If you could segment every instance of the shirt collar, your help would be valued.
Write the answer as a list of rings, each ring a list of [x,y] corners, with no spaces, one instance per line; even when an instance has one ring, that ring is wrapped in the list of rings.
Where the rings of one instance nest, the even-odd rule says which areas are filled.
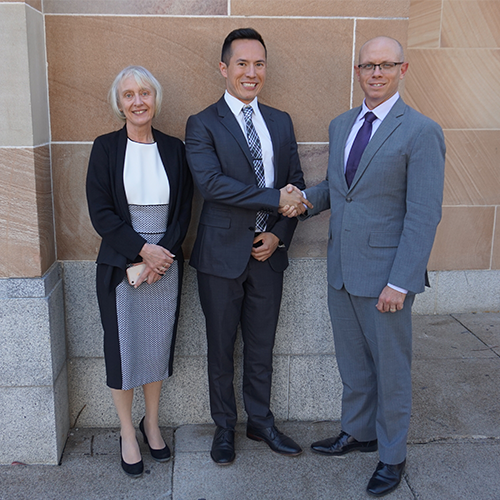
[[[225,101],[234,115],[237,117],[242,110],[242,108],[247,105],[232,95],[226,90],[224,96]],[[253,101],[248,104],[252,107],[255,114],[258,110],[258,100],[256,96]]]
[[[366,106],[365,100],[363,100],[362,109],[360,114],[358,118],[359,119],[363,118],[367,112],[372,112],[376,115],[377,119],[383,121],[394,105],[400,96],[398,91],[393,96],[375,108],[371,110]]]

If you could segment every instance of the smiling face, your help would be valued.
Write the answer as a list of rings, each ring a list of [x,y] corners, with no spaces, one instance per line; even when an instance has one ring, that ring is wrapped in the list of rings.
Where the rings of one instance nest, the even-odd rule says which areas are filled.
[[[131,126],[139,128],[150,126],[155,113],[155,93],[153,89],[146,86],[139,85],[133,75],[123,79],[118,87],[119,105],[125,116],[127,123],[127,127]]]
[[[264,84],[266,76],[266,56],[264,47],[259,41],[251,39],[239,39],[233,41],[231,45],[231,57],[227,65],[223,62],[219,63],[220,70],[226,81],[226,87],[229,93],[244,103],[249,104],[260,92]]]
[[[396,66],[390,71],[382,72],[378,66],[374,70],[368,71],[363,71],[356,66],[354,68],[361,87],[365,95],[366,104],[369,109],[373,109],[387,100],[397,92],[400,80],[402,81],[408,68],[408,63]],[[399,62],[403,61],[403,55],[396,41],[389,38],[382,37],[378,37],[366,43],[360,51],[359,64],[368,64],[366,63],[379,64],[385,62]]]

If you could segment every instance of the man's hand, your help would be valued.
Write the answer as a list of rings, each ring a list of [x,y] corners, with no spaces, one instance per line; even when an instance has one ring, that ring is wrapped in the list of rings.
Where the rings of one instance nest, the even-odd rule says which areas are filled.
[[[407,295],[394,289],[388,286],[385,286],[380,295],[376,307],[378,311],[382,313],[389,312],[394,313],[399,310],[403,309],[406,296]]]
[[[254,246],[257,242],[262,241],[261,245],[252,248],[251,256],[257,260],[263,262],[269,258],[275,251],[279,244],[279,238],[272,233],[268,232],[264,232],[256,236],[254,240]]]
[[[280,190],[279,212],[283,215],[289,217],[295,217],[305,212],[307,208],[313,209],[313,205],[304,197],[301,190],[290,184],[281,189]]]

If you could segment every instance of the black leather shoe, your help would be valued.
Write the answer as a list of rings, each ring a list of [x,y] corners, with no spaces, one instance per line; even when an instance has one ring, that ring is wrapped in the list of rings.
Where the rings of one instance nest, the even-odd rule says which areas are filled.
[[[379,462],[375,471],[368,483],[367,490],[368,493],[373,496],[380,497],[388,494],[395,490],[400,483],[405,468],[406,460],[405,460],[399,464],[392,465]]]
[[[120,447],[121,465],[124,472],[129,476],[135,478],[142,476],[144,469],[144,465],[142,459],[138,462],[134,464],[130,464],[126,463],[123,459],[122,452],[122,437],[119,438]]]
[[[210,455],[213,461],[219,465],[227,465],[232,464],[235,458],[234,439],[234,429],[228,429],[217,426],[214,436]]]
[[[338,435],[340,436],[330,438],[312,443],[311,447],[314,452],[326,455],[339,456],[353,451],[370,452],[376,451],[378,448],[377,440],[361,442],[356,440],[355,438],[343,431]]]
[[[168,461],[171,457],[171,453],[168,445],[161,449],[152,449],[148,442],[144,427],[144,421],[145,417],[144,416],[139,425],[139,428],[142,434],[144,439],[144,443],[148,445],[151,455],[154,460],[158,462],[164,462]]]
[[[274,426],[267,428],[256,428],[249,425],[247,427],[247,437],[253,440],[260,441],[264,441],[271,449],[273,451],[280,454],[288,456],[299,456],[302,452],[301,447],[292,439],[282,433]]]

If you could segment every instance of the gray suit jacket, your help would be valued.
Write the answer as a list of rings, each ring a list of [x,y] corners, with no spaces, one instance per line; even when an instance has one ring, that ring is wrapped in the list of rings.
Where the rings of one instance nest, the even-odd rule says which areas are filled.
[[[350,294],[365,297],[378,297],[383,288],[390,283],[414,293],[423,292],[426,267],[433,244],[436,229],[441,217],[445,152],[444,137],[440,126],[407,105],[399,98],[370,141],[364,152],[351,187],[347,187],[344,172],[344,150],[348,135],[359,112],[359,107],[342,114],[332,121],[329,128],[330,149],[327,179],[318,185],[305,191],[314,208],[308,212],[309,217],[329,208],[331,212],[328,247],[328,280],[330,285],[339,290],[344,286]]]
[[[289,183],[305,188],[291,119],[288,114],[258,103],[271,137],[274,156],[274,189],[268,188],[262,189],[258,188],[251,154],[245,137],[235,117],[223,98],[188,120],[186,130],[186,156],[196,185],[204,200],[196,239],[189,263],[203,273],[231,279],[236,278],[242,274],[249,261],[255,232],[255,222],[257,211],[266,210],[269,214],[266,230],[275,234],[285,245],[276,250],[269,260],[271,267],[279,273],[288,266],[287,249],[298,221],[281,216],[278,212],[280,194],[278,190]]]

